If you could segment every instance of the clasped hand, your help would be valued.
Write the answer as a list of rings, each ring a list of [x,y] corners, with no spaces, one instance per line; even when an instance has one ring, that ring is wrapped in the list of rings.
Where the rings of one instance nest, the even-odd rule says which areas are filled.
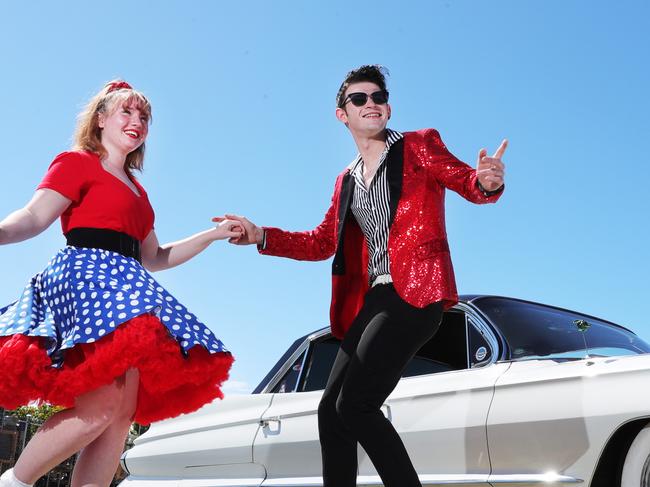
[[[230,236],[228,241],[233,244],[242,245],[257,244],[261,244],[262,242],[264,231],[245,217],[231,214],[225,214],[225,215],[212,218],[212,221],[221,225],[226,222],[230,222],[235,224],[237,228],[242,230],[236,235]]]
[[[229,241],[238,240],[244,236],[245,230],[240,221],[229,218],[212,219],[217,223],[214,230],[215,232],[216,240],[229,239]]]

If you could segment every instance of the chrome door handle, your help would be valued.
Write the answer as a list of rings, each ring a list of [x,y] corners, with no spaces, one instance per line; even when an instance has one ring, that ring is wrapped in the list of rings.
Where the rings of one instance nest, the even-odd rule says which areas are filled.
[[[279,427],[280,423],[281,425],[281,420],[279,416],[274,417],[264,418],[263,418],[259,421],[259,425],[263,428],[269,427],[271,423],[277,423]]]

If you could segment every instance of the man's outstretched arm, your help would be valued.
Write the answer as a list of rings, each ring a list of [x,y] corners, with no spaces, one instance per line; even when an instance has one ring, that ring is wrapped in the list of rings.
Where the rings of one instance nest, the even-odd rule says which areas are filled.
[[[474,203],[492,203],[500,198],[504,185],[505,164],[501,160],[509,142],[504,139],[499,147],[492,156],[487,156],[487,149],[480,149],[475,169],[461,161],[450,152],[442,141],[437,131],[432,130],[427,138],[430,151],[433,156],[431,168],[434,172],[436,178],[441,185],[456,192],[466,199]]]
[[[336,249],[337,236],[336,221],[336,203],[334,196],[332,202],[322,222],[314,230],[301,232],[291,232],[272,227],[260,227],[243,216],[228,214],[221,217],[216,217],[212,220],[217,222],[227,219],[240,222],[244,229],[244,233],[241,237],[229,239],[229,242],[238,245],[247,245],[256,244],[261,254],[292,258],[298,260],[306,260],[313,261],[324,260],[332,256]]]

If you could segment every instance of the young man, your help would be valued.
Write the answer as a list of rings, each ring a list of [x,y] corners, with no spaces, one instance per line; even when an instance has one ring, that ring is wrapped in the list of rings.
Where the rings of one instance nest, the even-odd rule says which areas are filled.
[[[401,133],[386,128],[391,112],[383,69],[379,66],[363,66],[348,73],[337,94],[336,117],[347,126],[359,150],[358,157],[337,177],[332,203],[322,223],[311,232],[288,232],[277,228],[259,227],[243,217],[227,215],[230,219],[239,219],[245,228],[245,236],[232,241],[238,244],[257,244],[260,253],[303,260],[322,260],[334,255],[332,300],[330,314],[332,333],[343,340],[318,409],[319,430],[322,452],[324,486],[329,487],[351,487],[356,485],[357,467],[357,441],[365,449],[386,487],[422,487],[399,436],[379,408],[397,384],[404,369],[419,348],[436,333],[444,309],[456,304],[457,294],[444,223],[444,194],[447,187],[474,203],[496,202],[503,190],[504,166],[501,159],[507,144],[505,139],[492,158],[481,148],[476,170],[460,161],[447,150],[436,130],[430,129]]]

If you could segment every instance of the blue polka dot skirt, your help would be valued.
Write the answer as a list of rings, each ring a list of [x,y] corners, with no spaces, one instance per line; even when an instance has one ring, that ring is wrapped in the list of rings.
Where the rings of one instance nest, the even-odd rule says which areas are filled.
[[[11,409],[31,401],[41,401],[72,407],[76,397],[111,382],[131,368],[137,368],[141,374],[136,421],[143,424],[195,410],[204,404],[222,396],[220,385],[227,377],[233,358],[213,332],[201,322],[158,283],[136,260],[111,251],[67,246],[57,253],[43,271],[32,278],[17,301],[0,310],[0,368],[4,375],[0,380],[0,406]]]

